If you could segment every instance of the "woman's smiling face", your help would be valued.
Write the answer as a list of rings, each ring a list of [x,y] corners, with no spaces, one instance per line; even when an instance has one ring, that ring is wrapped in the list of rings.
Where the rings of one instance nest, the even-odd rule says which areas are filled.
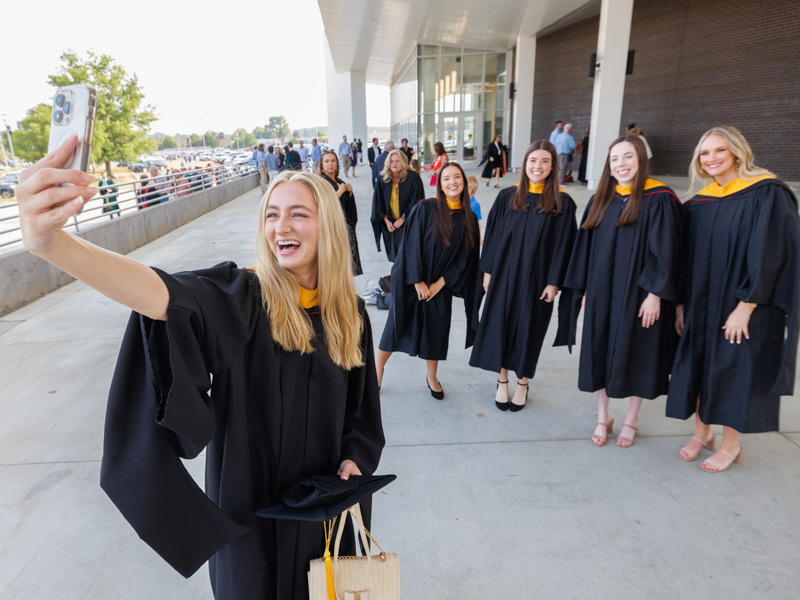
[[[318,261],[318,209],[312,192],[305,184],[291,182],[277,186],[271,194],[266,213],[265,232],[270,249],[278,261],[279,266],[293,273],[303,287],[310,289],[316,289]]]

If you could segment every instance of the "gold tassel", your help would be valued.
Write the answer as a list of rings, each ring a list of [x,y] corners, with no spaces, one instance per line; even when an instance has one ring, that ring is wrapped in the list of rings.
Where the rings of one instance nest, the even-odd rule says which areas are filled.
[[[332,562],[331,556],[329,550],[326,549],[324,556],[325,558],[326,576],[328,600],[336,600],[336,597],[334,587],[333,571]]]

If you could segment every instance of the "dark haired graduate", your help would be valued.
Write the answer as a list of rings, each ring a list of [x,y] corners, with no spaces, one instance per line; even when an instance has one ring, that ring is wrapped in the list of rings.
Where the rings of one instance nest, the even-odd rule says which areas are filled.
[[[345,183],[339,176],[339,161],[334,151],[325,151],[320,155],[319,173],[333,188],[340,203],[346,220],[349,236],[353,271],[353,275],[357,276],[363,274],[355,228],[358,220],[357,209],[351,184]]]
[[[437,181],[437,194],[435,198],[419,202],[411,212],[402,230],[402,239],[391,275],[392,303],[380,344],[376,363],[379,385],[383,379],[384,367],[393,352],[398,351],[425,359],[427,363],[427,385],[435,399],[444,399],[444,393],[437,379],[438,362],[446,359],[447,355],[452,311],[452,296],[464,298],[467,320],[467,348],[474,342],[475,302],[475,280],[477,273],[479,242],[479,228],[476,216],[471,209],[465,174],[458,163],[448,163],[442,168]]]
[[[605,446],[615,421],[609,416],[609,398],[631,398],[626,418],[616,441],[617,446],[626,448],[633,445],[638,428],[638,413],[644,398],[653,399],[668,392],[670,367],[677,342],[673,322],[678,293],[680,250],[680,204],[674,193],[664,184],[649,178],[647,153],[643,142],[636,135],[625,135],[611,144],[598,189],[587,206],[573,251],[564,286],[585,295],[585,311],[582,334],[578,385],[580,390],[598,393],[598,420],[591,441],[595,446]]]
[[[685,203],[687,230],[685,288],[675,327],[682,334],[673,366],[667,406],[667,416],[686,419],[695,413],[695,437],[679,451],[679,457],[688,462],[699,459],[703,446],[713,450],[716,442],[709,425],[723,425],[721,449],[699,466],[709,472],[721,472],[742,458],[738,433],[753,433],[779,430],[780,396],[793,394],[796,364],[800,300],[800,222],[797,199],[790,189],[770,172],[754,165],[752,150],[741,133],[731,126],[713,128],[703,135],[694,152],[690,170],[693,185],[700,178],[715,180]]]
[[[208,561],[215,598],[243,600],[307,600],[309,561],[323,555],[323,524],[258,517],[257,511],[277,504],[298,479],[316,475],[349,477],[375,472],[384,443],[369,321],[353,285],[346,221],[331,187],[317,176],[290,170],[277,177],[260,203],[256,244],[259,265],[252,272],[228,262],[207,269],[170,275],[76,238],[60,227],[94,193],[85,174],[62,168],[77,144],[75,137],[27,170],[17,191],[24,243],[29,250],[134,311],[124,337],[109,396],[100,484],[141,538],[186,578]],[[180,459],[195,457],[206,448],[205,494],[189,474]]]
[[[558,187],[557,151],[547,140],[537,140],[526,150],[519,183],[499,193],[488,216],[479,270],[484,274],[478,294],[487,293],[469,365],[499,373],[495,403],[499,410],[519,411],[525,406],[530,378],[534,376],[543,343],[551,318],[554,300],[563,282],[576,232],[576,206],[572,198]],[[519,378],[513,399],[509,402],[508,371],[514,371]]]
[[[387,258],[391,263],[395,260],[402,236],[401,231],[411,211],[417,202],[425,198],[424,184],[418,174],[409,168],[405,153],[399,149],[394,149],[389,152],[382,171],[378,175],[374,190],[371,220],[377,247],[379,253],[382,238]]]

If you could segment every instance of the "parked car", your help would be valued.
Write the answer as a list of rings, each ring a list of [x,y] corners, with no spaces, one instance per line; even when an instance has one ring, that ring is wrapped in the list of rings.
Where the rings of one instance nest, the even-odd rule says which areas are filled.
[[[12,198],[15,194],[15,190],[18,184],[14,183],[2,182],[0,185],[0,196],[4,199]]]
[[[127,164],[129,170],[135,173],[141,173],[147,170],[146,164],[139,162],[132,162]]]
[[[20,184],[19,183],[19,178],[18,174],[15,172],[13,173],[6,173],[4,176],[4,182],[16,185]]]

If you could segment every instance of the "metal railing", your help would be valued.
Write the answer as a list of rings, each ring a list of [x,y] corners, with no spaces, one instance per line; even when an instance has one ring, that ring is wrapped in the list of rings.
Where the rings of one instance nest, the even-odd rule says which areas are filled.
[[[70,218],[63,228],[79,232],[83,226],[106,218],[113,219],[134,211],[145,210],[155,205],[188,197],[195,193],[238,179],[257,172],[256,168],[248,161],[201,168],[187,169],[172,169],[173,172],[159,174],[154,177],[144,176],[132,181],[99,186],[96,195],[84,205],[82,212]],[[18,206],[17,202],[0,202],[0,248],[20,243],[21,237]]]

